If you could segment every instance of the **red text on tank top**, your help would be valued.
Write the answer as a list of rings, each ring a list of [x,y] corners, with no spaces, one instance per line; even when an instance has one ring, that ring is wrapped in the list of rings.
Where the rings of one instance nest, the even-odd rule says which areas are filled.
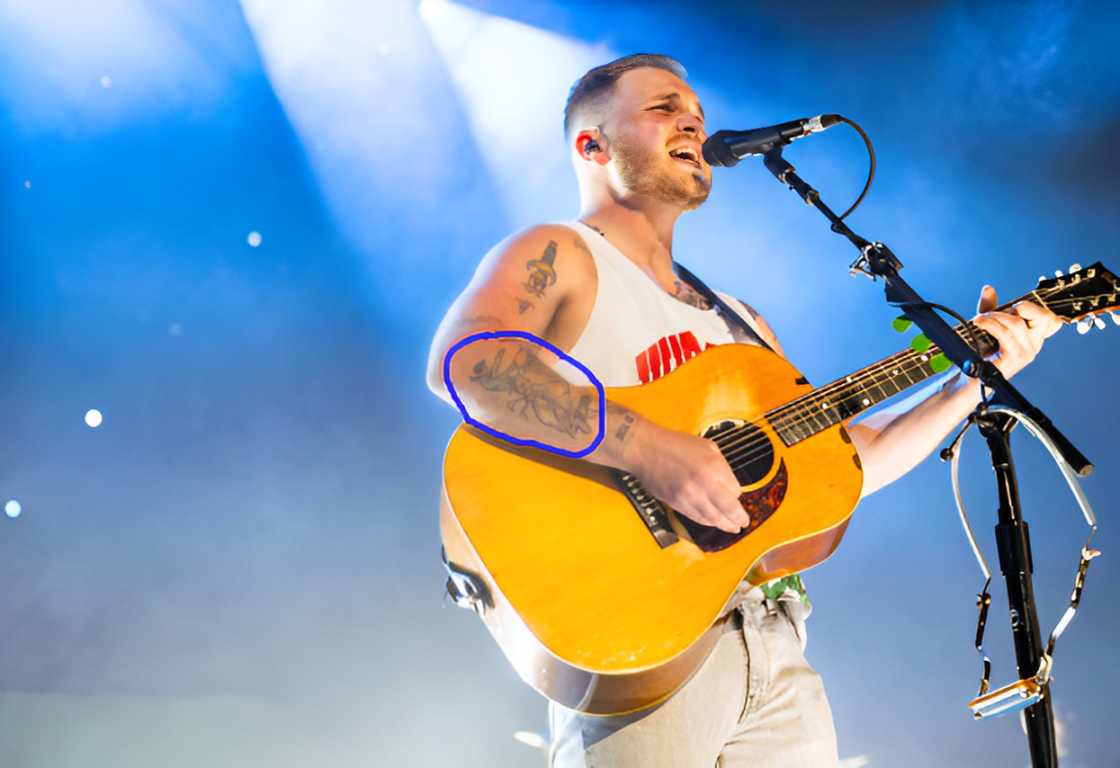
[[[663,337],[636,356],[635,361],[639,380],[643,383],[648,383],[661,377],[701,352],[700,346],[692,331],[687,331]],[[711,343],[706,343],[704,349],[711,347]]]

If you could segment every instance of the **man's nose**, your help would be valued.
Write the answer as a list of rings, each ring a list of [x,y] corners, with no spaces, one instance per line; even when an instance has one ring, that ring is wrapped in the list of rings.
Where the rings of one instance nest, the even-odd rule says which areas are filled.
[[[678,130],[691,135],[696,136],[703,140],[704,136],[704,127],[703,122],[696,116],[688,113],[681,116],[678,122]]]

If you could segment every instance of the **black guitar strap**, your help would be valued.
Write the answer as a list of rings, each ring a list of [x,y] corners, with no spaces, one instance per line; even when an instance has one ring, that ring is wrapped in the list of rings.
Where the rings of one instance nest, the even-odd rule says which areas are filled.
[[[733,309],[703,282],[680,263],[674,262],[678,274],[716,308],[729,326],[735,324],[745,332],[748,338],[755,340],[759,345],[768,350],[774,351],[770,345],[757,333],[751,325],[744,320],[740,314]]]

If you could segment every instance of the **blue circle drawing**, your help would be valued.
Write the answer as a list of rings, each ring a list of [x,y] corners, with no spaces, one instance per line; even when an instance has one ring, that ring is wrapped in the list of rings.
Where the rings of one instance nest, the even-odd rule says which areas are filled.
[[[445,354],[443,368],[443,378],[448,391],[463,416],[465,422],[489,434],[517,445],[536,447],[565,457],[582,458],[595,450],[602,441],[605,434],[605,391],[603,385],[586,366],[553,345],[532,333],[524,331],[507,330],[481,332],[469,335],[454,344]],[[476,341],[495,338],[519,338],[539,344],[574,366],[588,377],[597,390],[599,407],[598,424],[598,432],[588,447],[578,451],[572,451],[530,439],[521,439],[492,428],[472,418],[457,393],[450,377],[450,360],[456,352],[465,346]]]

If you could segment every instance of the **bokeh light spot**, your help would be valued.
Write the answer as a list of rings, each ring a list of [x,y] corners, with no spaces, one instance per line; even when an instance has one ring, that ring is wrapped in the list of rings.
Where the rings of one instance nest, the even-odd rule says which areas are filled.
[[[262,236],[260,232],[254,230],[249,233],[247,237],[247,242],[249,246],[255,248],[260,246],[262,242]]]
[[[102,413],[97,409],[89,409],[85,415],[85,423],[92,428],[96,428],[100,426],[103,420]]]
[[[11,499],[6,502],[4,508],[5,514],[12,519],[16,518],[22,513],[22,507],[19,501]]]

